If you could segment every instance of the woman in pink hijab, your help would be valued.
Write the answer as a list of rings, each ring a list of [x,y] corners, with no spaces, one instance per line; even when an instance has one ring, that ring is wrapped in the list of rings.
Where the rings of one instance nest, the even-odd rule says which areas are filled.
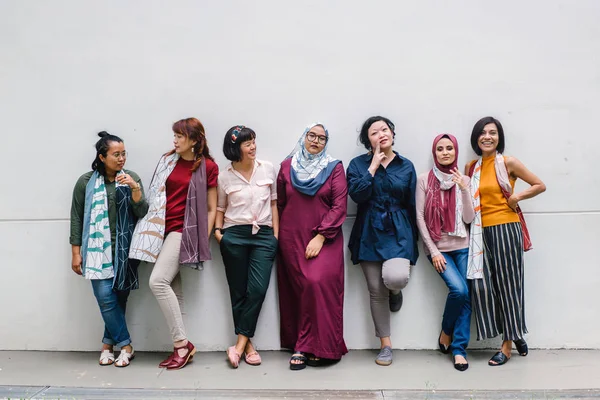
[[[462,175],[458,168],[458,144],[456,138],[449,134],[440,134],[434,139],[432,149],[434,164],[432,169],[418,177],[416,194],[417,224],[424,242],[425,250],[434,267],[446,284],[449,290],[442,321],[441,331],[438,341],[440,351],[445,354],[452,352],[454,367],[461,372],[467,369],[466,348],[469,342],[471,309],[467,272],[469,239],[467,224],[471,223],[475,215],[470,192],[470,178]]]

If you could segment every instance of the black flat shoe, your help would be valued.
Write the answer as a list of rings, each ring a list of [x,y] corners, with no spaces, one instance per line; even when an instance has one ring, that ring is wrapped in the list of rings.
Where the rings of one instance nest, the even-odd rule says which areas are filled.
[[[498,366],[507,363],[510,358],[506,356],[503,352],[499,351],[489,360],[488,365],[493,366]]]
[[[513,341],[519,354],[522,356],[527,356],[528,354],[528,346],[525,340],[524,339],[521,339]]]
[[[456,360],[454,363],[454,368],[457,370],[462,372],[467,370],[469,366],[469,364],[467,363],[456,363]]]
[[[389,299],[389,303],[390,311],[393,312],[397,312],[401,309],[403,302],[403,298],[402,291],[401,291],[397,294],[393,294],[390,290]]]
[[[438,342],[439,350],[444,354],[448,354],[449,352],[449,346],[447,346],[441,343],[440,339],[443,332],[443,331],[444,330],[440,331],[440,336],[439,334]]]
[[[319,367],[332,365],[340,361],[341,360],[335,359],[329,359],[313,357],[308,357],[307,362],[306,360],[306,365],[312,367]]]

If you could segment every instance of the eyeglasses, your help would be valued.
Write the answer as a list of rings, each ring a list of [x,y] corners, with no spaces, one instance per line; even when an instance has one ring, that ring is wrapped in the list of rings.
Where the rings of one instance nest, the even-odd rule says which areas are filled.
[[[306,137],[310,142],[314,142],[318,140],[318,143],[322,145],[326,144],[326,143],[328,139],[326,136],[315,135],[317,134],[311,132],[307,133]]]
[[[118,152],[111,154],[114,158],[118,159],[122,157],[124,159],[126,159],[127,155],[127,152],[125,151],[121,152]]]

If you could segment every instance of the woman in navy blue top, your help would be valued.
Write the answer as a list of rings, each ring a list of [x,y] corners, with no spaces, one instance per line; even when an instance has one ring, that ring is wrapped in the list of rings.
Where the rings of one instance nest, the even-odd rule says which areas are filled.
[[[390,337],[390,311],[398,311],[402,304],[402,290],[408,283],[411,266],[415,265],[418,257],[416,214],[415,207],[416,173],[412,162],[396,153],[392,148],[395,135],[393,122],[384,117],[377,116],[367,119],[362,127],[359,139],[369,153],[353,158],[347,170],[348,191],[350,196],[358,205],[358,211],[349,242],[353,263],[361,265],[370,293],[370,306],[377,336],[381,341],[381,350],[376,359],[377,364],[386,366],[392,364],[392,347]]]

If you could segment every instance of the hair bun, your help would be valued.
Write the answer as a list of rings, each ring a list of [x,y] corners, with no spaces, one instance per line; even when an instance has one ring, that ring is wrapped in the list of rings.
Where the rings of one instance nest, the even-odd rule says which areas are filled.
[[[105,138],[103,137],[109,136],[109,133],[105,131],[102,131],[97,134],[100,138]]]

